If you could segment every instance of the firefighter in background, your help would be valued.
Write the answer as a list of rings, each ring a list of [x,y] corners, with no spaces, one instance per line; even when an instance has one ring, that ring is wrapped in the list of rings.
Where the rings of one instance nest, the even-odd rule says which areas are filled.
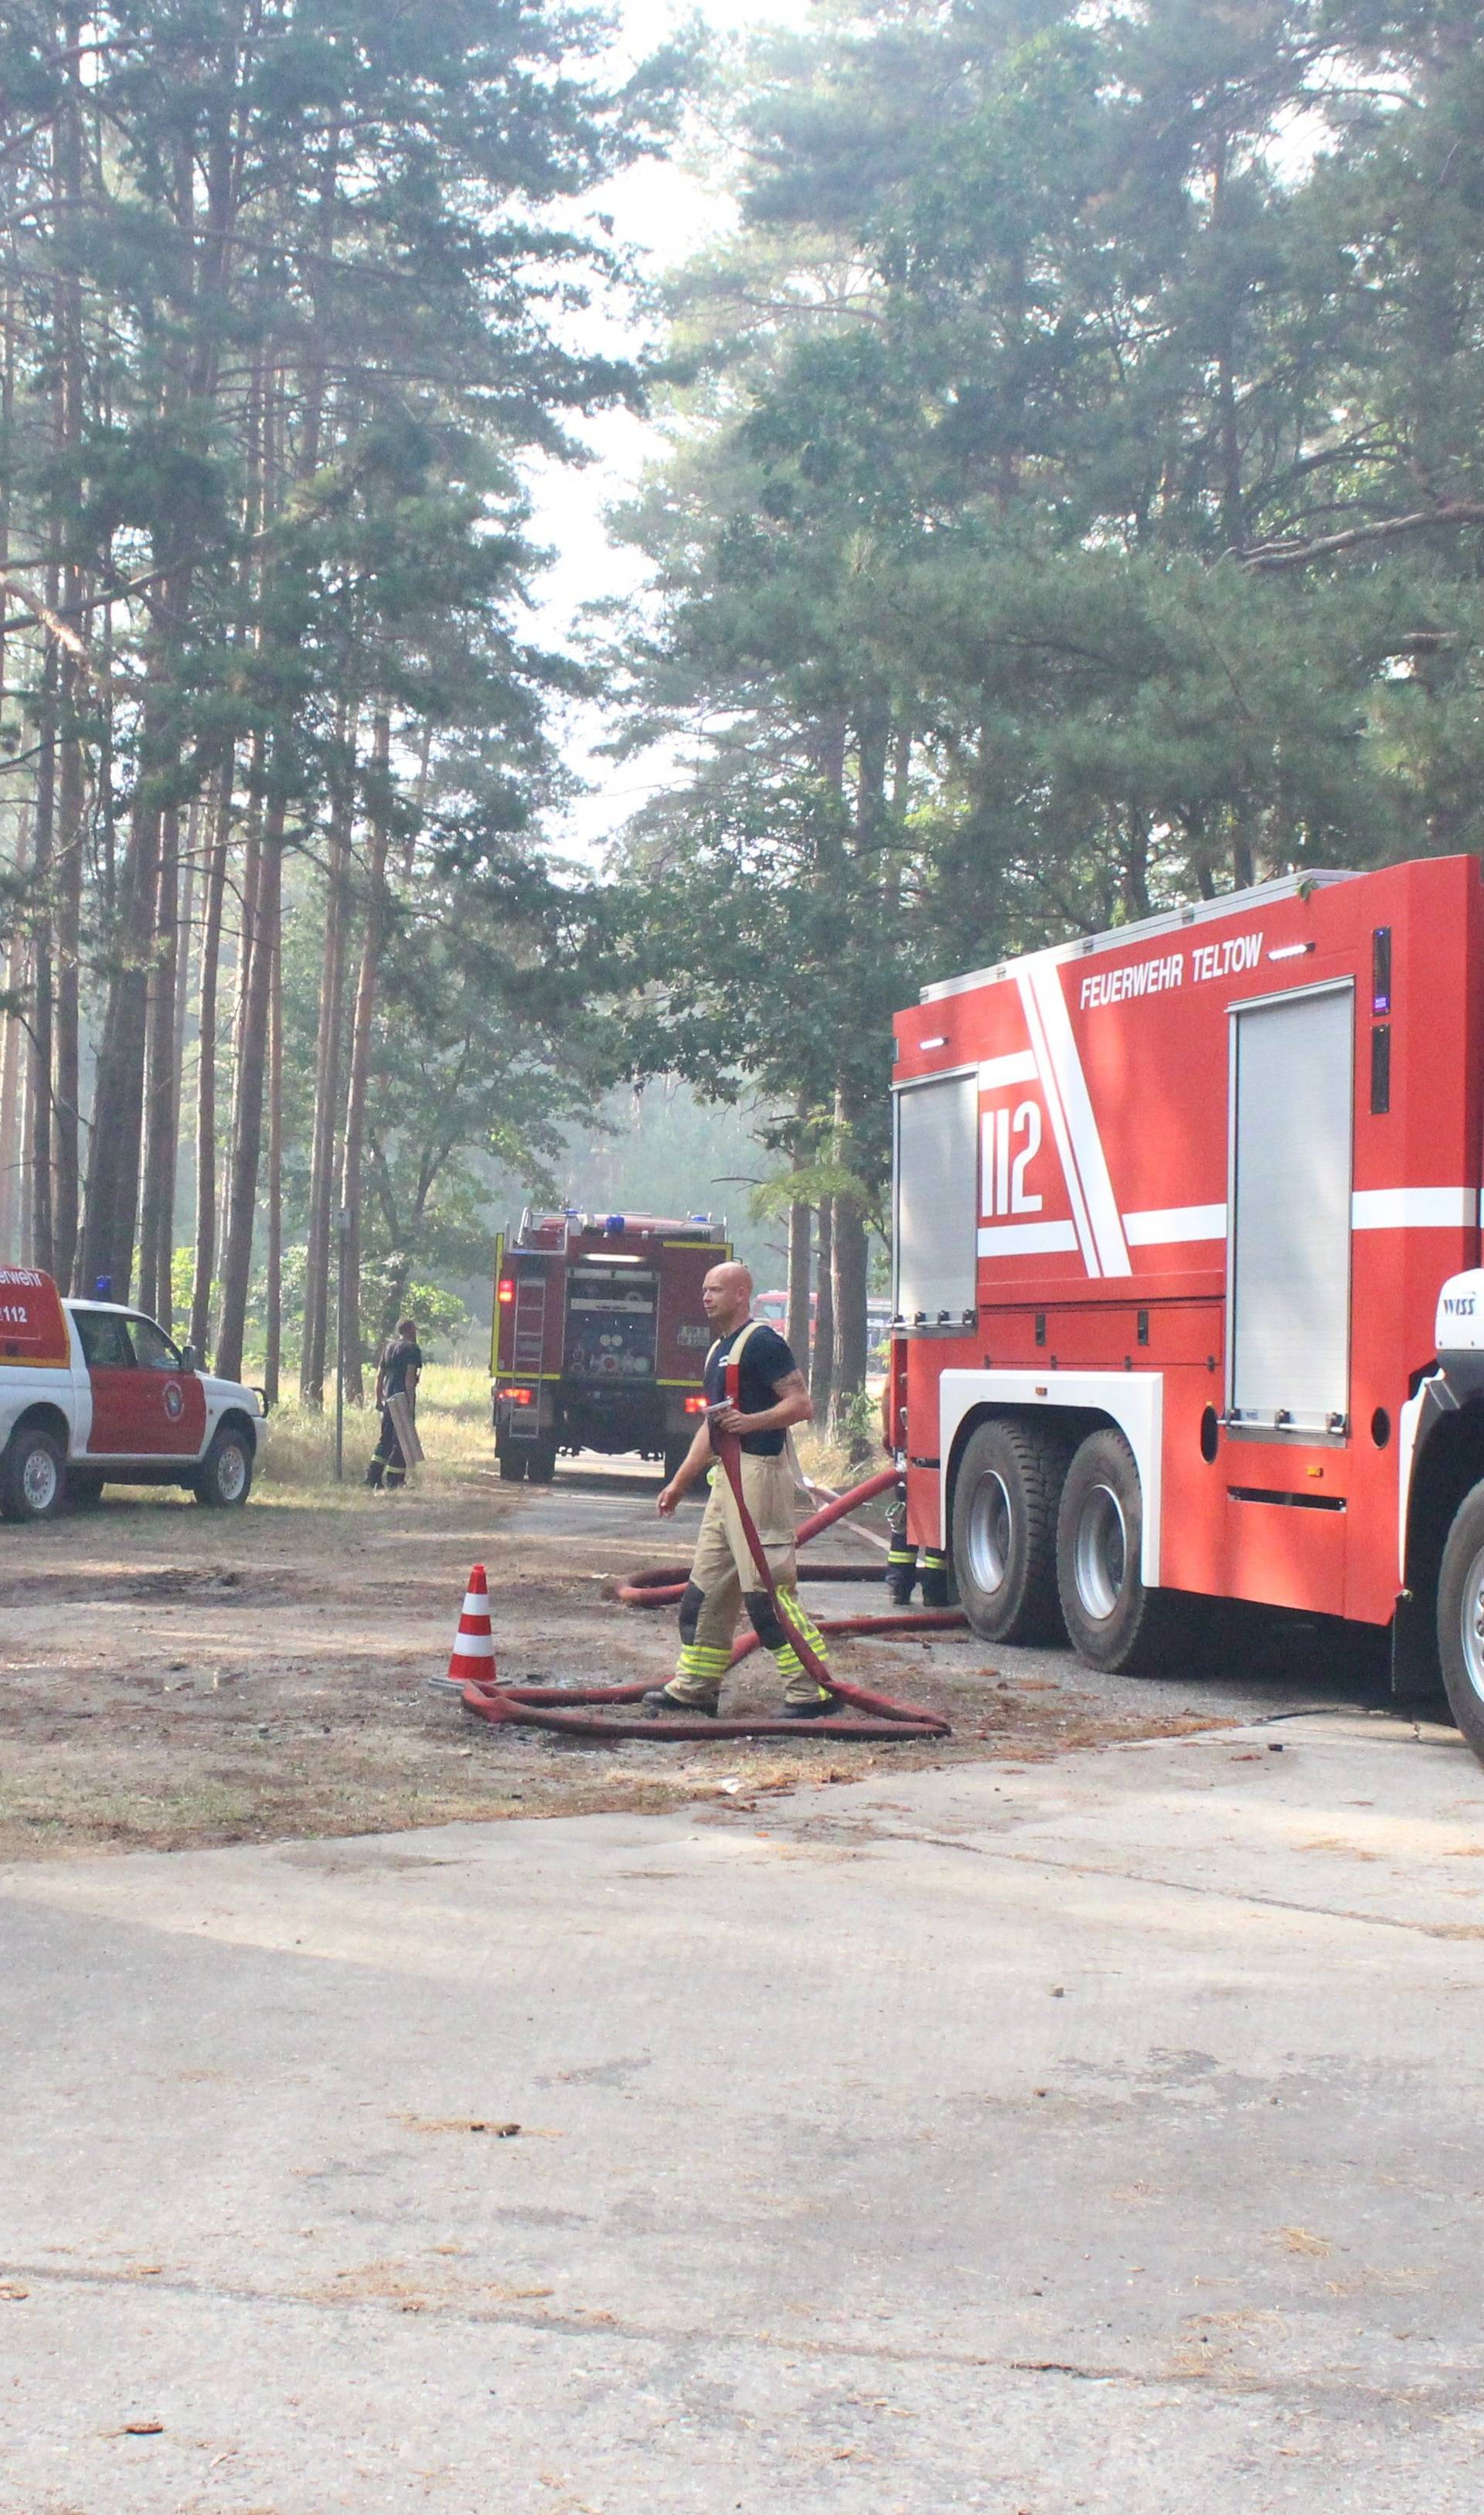
[[[687,1489],[710,1469],[711,1488],[680,1614],[680,1650],[675,1675],[642,1699],[649,1716],[717,1712],[739,1609],[744,1604],[761,1642],[773,1655],[785,1683],[784,1716],[804,1719],[830,1711],[839,1698],[816,1681],[799,1659],[789,1628],[803,1635],[820,1662],[827,1658],[824,1640],[799,1601],[795,1539],[796,1467],[789,1436],[792,1425],[812,1421],[812,1403],[791,1348],[772,1327],[751,1318],[752,1277],[743,1265],[728,1261],[710,1270],[702,1286],[702,1304],[716,1336],[702,1373],[708,1411],[685,1459],[657,1500],[660,1516],[669,1517]],[[712,1426],[740,1438],[742,1487],[776,1587],[778,1608],[763,1587],[728,1478],[715,1457]],[[736,1364],[738,1405],[726,1402],[727,1364]]]
[[[898,1483],[886,1515],[889,1541],[886,1577],[887,1594],[892,1603],[906,1608],[921,1578],[923,1604],[928,1609],[945,1608],[950,1604],[947,1555],[942,1549],[924,1548],[920,1575],[918,1547],[907,1538],[906,1457],[894,1439],[891,1413],[893,1378],[889,1368],[881,1397],[882,1444],[898,1469]]]
[[[424,1359],[417,1338],[417,1322],[409,1317],[398,1322],[394,1335],[383,1350],[378,1369],[374,1403],[381,1409],[380,1436],[364,1479],[370,1490],[399,1491],[405,1483],[407,1466],[388,1401],[400,1394],[415,1413],[416,1391]]]

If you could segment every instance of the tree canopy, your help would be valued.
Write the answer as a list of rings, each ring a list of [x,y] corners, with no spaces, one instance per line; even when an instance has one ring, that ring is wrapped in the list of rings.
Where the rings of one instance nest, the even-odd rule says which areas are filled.
[[[1277,871],[1480,845],[1484,45],[1465,0],[1149,0],[1091,13],[1067,0],[821,0],[787,29],[618,71],[602,17],[540,0],[378,12],[355,0],[19,0],[0,33],[0,861],[9,1015],[0,1071],[0,1216],[8,1241],[79,1284],[103,1274],[168,1315],[185,1266],[191,1331],[232,1368],[260,1325],[273,1376],[287,1331],[311,1403],[324,1385],[336,1212],[369,1327],[418,1270],[474,1269],[491,1166],[556,1191],[570,1136],[619,1076],[668,1075],[755,1108],[789,1209],[796,1294],[815,1235],[818,1381],[848,1400],[863,1379],[869,1245],[886,1201],[886,1014],[930,977]],[[575,422],[620,402],[656,413],[656,460],[611,527],[646,562],[646,591],[576,650],[535,635],[529,463],[571,455]],[[732,230],[672,270],[648,376],[625,239],[596,188],[688,127],[736,207]],[[676,761],[598,875],[562,863],[561,706],[601,689],[614,758]],[[635,354],[611,355],[613,307],[628,304]]]

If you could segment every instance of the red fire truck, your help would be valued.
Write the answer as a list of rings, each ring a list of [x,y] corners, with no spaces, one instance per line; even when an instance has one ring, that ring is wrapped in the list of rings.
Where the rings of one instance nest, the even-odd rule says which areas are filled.
[[[906,1464],[909,1536],[950,1549],[960,1594],[975,1631],[1006,1642],[1065,1634],[1093,1667],[1147,1671],[1190,1658],[1220,1600],[1297,1610],[1386,1632],[1397,1694],[1422,1698],[1443,1681],[1460,1727],[1484,1754],[1484,1271],[1479,1265],[1484,1106],[1484,867],[1450,857],[1374,872],[1288,877],[933,985],[895,1023],[895,1264],[891,1399]]]
[[[589,1216],[573,1211],[540,1214],[527,1210],[512,1242],[497,1241],[491,1362],[493,1421],[500,1473],[507,1480],[550,1481],[558,1451],[640,1452],[675,1471],[688,1448],[704,1406],[700,1374],[710,1338],[699,1294],[705,1273],[731,1255],[723,1226],[703,1216],[675,1219],[646,1216]]]

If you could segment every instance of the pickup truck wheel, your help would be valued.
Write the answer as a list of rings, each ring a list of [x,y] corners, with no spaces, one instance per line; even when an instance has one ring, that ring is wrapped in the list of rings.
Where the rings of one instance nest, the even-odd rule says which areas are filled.
[[[254,1456],[249,1436],[230,1424],[218,1430],[191,1484],[198,1502],[209,1507],[237,1507],[246,1502],[253,1480]]]
[[[1057,1604],[1055,1543],[1057,1501],[1067,1463],[1067,1447],[1041,1428],[1006,1420],[982,1422],[969,1436],[953,1490],[952,1564],[960,1598],[973,1631],[983,1639],[1015,1643],[1061,1640],[1062,1633]]]
[[[1208,1617],[1208,1601],[1186,1593],[1147,1587],[1141,1579],[1142,1491],[1134,1457],[1120,1432],[1105,1428],[1091,1435],[1077,1451],[1065,1479],[1058,1515],[1056,1546],[1058,1586],[1067,1633],[1080,1658],[1102,1672],[1150,1674],[1193,1665],[1198,1660]]]
[[[65,1498],[65,1464],[63,1449],[54,1436],[42,1429],[30,1428],[15,1432],[0,1463],[0,1514],[12,1521],[39,1520],[57,1515]]]

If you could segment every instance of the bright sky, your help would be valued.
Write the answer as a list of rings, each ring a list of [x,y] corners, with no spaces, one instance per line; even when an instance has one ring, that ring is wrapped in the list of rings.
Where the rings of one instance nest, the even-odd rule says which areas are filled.
[[[558,555],[541,587],[540,630],[555,639],[564,637],[584,602],[635,589],[642,574],[632,554],[609,545],[601,521],[603,510],[633,486],[659,442],[654,428],[624,413],[612,413],[582,431],[595,458],[585,469],[546,465],[533,480],[536,538]],[[641,249],[648,268],[657,272],[681,262],[728,223],[728,206],[683,166],[670,162],[639,166],[607,187],[598,204],[613,216],[618,239]],[[663,761],[612,763],[593,757],[589,745],[600,737],[601,723],[587,711],[574,711],[568,726],[568,753],[580,774],[598,790],[572,809],[562,835],[566,845],[589,853],[615,832],[666,769]],[[734,32],[800,18],[800,0],[620,0],[623,49],[637,60],[655,50],[686,19],[697,14],[719,29]],[[629,346],[615,331],[606,346]]]

